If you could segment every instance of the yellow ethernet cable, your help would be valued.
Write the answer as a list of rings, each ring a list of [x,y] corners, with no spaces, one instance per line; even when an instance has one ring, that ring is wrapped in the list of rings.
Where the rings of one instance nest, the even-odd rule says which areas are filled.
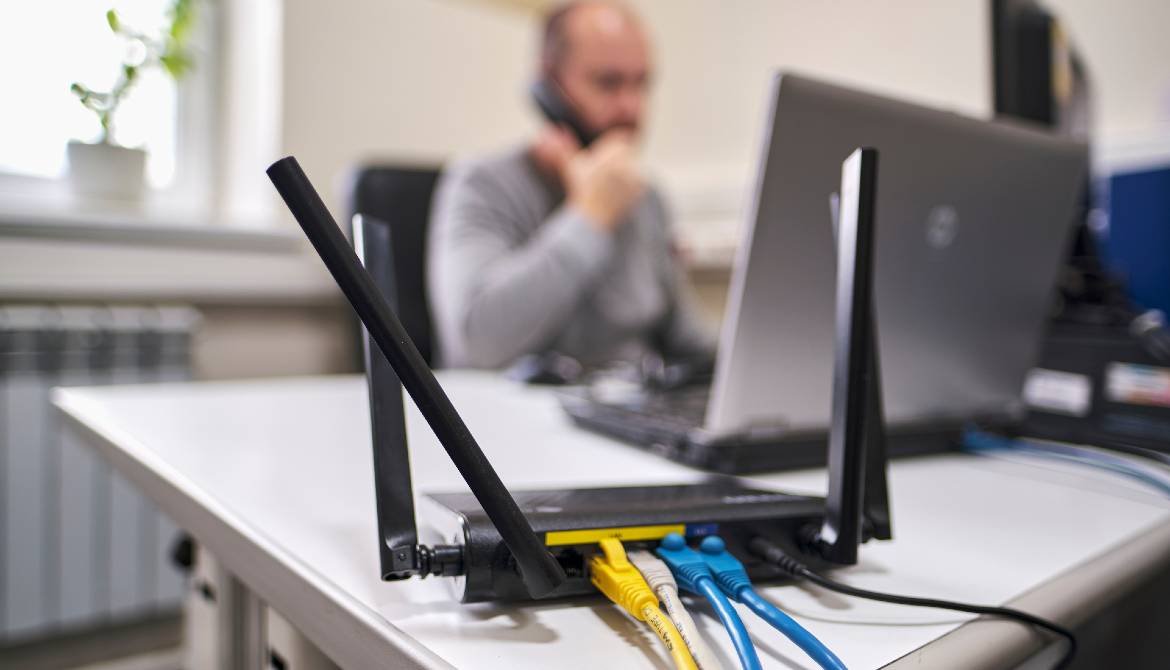
[[[603,554],[593,556],[590,561],[591,581],[604,595],[636,619],[647,623],[664,644],[678,670],[698,670],[696,665],[676,626],[659,610],[658,599],[638,570],[629,562],[622,543],[615,538],[606,538],[599,541]]]
[[[678,670],[697,670],[697,666],[686,645],[674,624],[663,613],[657,606],[646,606],[642,613],[645,621],[654,631],[663,642],[670,654],[673,662]]]

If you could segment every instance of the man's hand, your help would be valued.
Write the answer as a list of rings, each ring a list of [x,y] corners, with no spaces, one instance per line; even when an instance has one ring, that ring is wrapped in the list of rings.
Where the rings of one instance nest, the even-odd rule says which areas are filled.
[[[533,155],[537,162],[559,178],[565,189],[569,203],[584,212],[594,224],[604,231],[612,231],[623,222],[629,210],[645,191],[645,181],[636,163],[632,132],[624,129],[614,129],[607,132],[584,151],[570,132],[558,126],[548,126],[533,147]]]
[[[576,154],[580,153],[582,148],[572,133],[562,126],[550,124],[545,126],[543,130],[536,140],[531,149],[531,154],[538,165],[560,181],[563,186],[566,182],[566,172],[568,164]]]
[[[645,194],[646,182],[637,165],[632,133],[624,130],[614,129],[604,134],[586,150],[577,152],[567,161],[563,175],[568,202],[586,214],[593,223],[606,232],[614,231],[625,219],[630,209]]]

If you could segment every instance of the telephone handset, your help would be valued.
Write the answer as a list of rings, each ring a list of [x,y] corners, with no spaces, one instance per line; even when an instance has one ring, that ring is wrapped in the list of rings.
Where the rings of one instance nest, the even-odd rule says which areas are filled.
[[[587,128],[580,118],[572,103],[558,84],[548,77],[542,77],[533,83],[529,90],[535,103],[549,122],[567,127],[573,134],[583,148],[588,146],[599,136]]]

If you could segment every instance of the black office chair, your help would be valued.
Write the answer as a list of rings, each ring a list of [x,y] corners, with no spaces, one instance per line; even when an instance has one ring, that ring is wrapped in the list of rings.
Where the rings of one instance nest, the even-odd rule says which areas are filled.
[[[368,165],[356,170],[351,181],[348,200],[349,220],[352,226],[353,215],[361,214],[364,218],[384,222],[389,231],[391,242],[385,250],[394,287],[390,298],[407,332],[428,364],[434,366],[437,351],[433,338],[426,283],[426,245],[432,195],[441,171],[436,167],[407,167],[391,165]],[[366,253],[375,253],[378,249],[368,249]]]

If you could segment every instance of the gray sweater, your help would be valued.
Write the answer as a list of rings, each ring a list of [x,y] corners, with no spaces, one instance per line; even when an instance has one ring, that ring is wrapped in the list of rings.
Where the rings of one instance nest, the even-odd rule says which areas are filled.
[[[494,368],[505,366],[523,354],[556,351],[589,364],[635,359],[652,349],[671,356],[713,352],[713,336],[699,321],[672,249],[666,209],[653,189],[634,206],[627,219],[612,235],[598,230],[583,213],[565,204],[562,188],[541,172],[523,148],[485,158],[458,163],[447,169],[436,192],[430,225],[427,282],[439,346],[440,363],[445,366]]]

